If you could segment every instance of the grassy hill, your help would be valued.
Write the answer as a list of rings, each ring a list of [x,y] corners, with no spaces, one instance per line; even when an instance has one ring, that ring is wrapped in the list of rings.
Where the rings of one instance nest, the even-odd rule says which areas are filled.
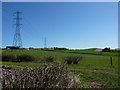
[[[102,55],[115,56],[119,56],[120,54],[120,53],[116,52],[106,52],[98,51],[94,51],[98,48],[90,48],[90,49],[76,50],[64,50],[60,52],[73,53],[85,54],[98,55]]]
[[[51,51],[33,50],[3,50],[2,53],[4,55],[10,54],[19,55],[25,54],[28,55],[33,56],[37,59],[35,61],[27,62],[1,62],[4,66],[9,67],[11,67],[17,69],[23,69],[27,66],[32,68],[36,68],[40,66],[45,63],[51,65],[59,63],[63,64],[64,62],[65,57],[70,56],[81,56],[84,58],[77,64],[66,64],[67,67],[69,67],[72,73],[79,76],[81,84],[84,88],[88,88],[92,87],[97,88],[95,87],[101,88],[99,87],[105,88],[118,87],[118,56],[114,56],[117,55],[115,52],[105,52],[101,54],[100,55],[100,52],[93,51],[97,49],[95,48],[91,48],[93,49],[77,50],[69,50]],[[52,62],[45,62],[44,60],[46,56],[52,56],[56,59]],[[113,65],[112,67],[110,64],[110,58],[112,55]]]

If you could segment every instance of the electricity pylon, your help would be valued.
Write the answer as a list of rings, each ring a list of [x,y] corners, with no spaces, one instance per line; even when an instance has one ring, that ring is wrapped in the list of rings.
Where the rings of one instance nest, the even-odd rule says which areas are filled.
[[[17,20],[16,21],[16,25],[15,23],[16,28],[13,41],[13,46],[22,47],[22,43],[20,31],[20,27],[22,24],[21,25],[20,20],[23,18],[20,18],[20,14],[23,13],[18,11],[14,13],[14,17],[15,16],[17,17],[13,19]]]

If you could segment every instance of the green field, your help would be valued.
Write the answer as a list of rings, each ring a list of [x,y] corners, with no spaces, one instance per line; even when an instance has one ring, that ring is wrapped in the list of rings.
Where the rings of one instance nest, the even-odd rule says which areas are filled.
[[[73,50],[55,51],[51,51],[33,50],[3,50],[2,53],[3,55],[8,54],[13,54],[17,55],[22,54],[32,55],[32,56],[36,57],[36,60],[31,62],[1,62],[4,66],[11,67],[18,69],[23,69],[27,66],[26,65],[33,68],[39,67],[40,65],[45,63],[49,64],[64,63],[64,58],[68,56],[81,56],[84,58],[77,64],[69,64],[71,65],[66,64],[74,74],[79,75],[81,83],[82,84],[84,88],[97,87],[107,87],[109,88],[114,87],[118,87],[118,53],[114,52],[105,52],[101,54],[101,52],[92,51],[95,49],[89,49],[87,50]],[[55,61],[53,62],[44,62],[44,60],[43,60],[45,56],[53,56],[55,57]],[[112,57],[113,64],[111,67],[110,61],[110,57]],[[78,53],[75,53],[76,52]]]

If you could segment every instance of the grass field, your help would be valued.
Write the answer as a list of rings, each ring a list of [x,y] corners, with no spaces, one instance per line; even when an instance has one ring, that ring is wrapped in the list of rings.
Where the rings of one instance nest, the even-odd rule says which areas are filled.
[[[113,88],[118,87],[118,53],[112,52],[110,52],[104,53],[100,55],[98,54],[102,52],[96,52],[92,50],[94,49],[89,49],[91,50],[81,50],[83,51],[78,50],[74,50],[56,51],[50,51],[32,50],[4,50],[3,49],[2,54],[13,54],[17,55],[22,54],[32,55],[32,56],[36,57],[36,60],[31,62],[1,62],[4,66],[11,67],[18,69],[23,69],[27,66],[26,65],[33,68],[36,68],[45,63],[49,64],[64,63],[64,58],[67,56],[81,56],[84,58],[77,64],[75,64],[67,65],[74,74],[79,75],[80,81],[84,88],[88,88],[92,87],[97,88],[102,87],[106,87],[110,88],[115,87]],[[45,56],[53,56],[55,57],[55,61],[53,62],[43,62],[43,60]],[[113,64],[111,67],[110,61],[110,57],[112,57]],[[79,53],[73,53],[75,52],[81,52]],[[84,53],[84,54],[81,53],[85,52]]]

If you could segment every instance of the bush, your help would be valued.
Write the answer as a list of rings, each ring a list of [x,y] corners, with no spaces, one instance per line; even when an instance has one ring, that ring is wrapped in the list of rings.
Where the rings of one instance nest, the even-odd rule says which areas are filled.
[[[45,90],[48,88],[80,88],[80,85],[77,83],[81,83],[79,82],[79,78],[70,73],[70,71],[66,66],[62,65],[55,65],[47,66],[49,65],[44,65],[42,66],[35,70],[36,69],[31,69],[27,68],[26,70],[8,70],[10,71],[6,73],[6,71],[4,68],[2,72],[3,72],[2,77],[3,79],[2,84],[3,88],[45,88]]]
[[[29,55],[26,55],[22,54],[24,55],[19,55],[17,56],[17,60],[18,62],[27,61],[32,61],[36,59],[34,57]]]
[[[36,59],[32,56],[28,55],[23,55],[25,54],[21,55],[16,55],[10,54],[6,54],[4,55],[3,53],[2,57],[2,61],[6,61],[17,62],[30,61],[32,61]]]
[[[101,51],[106,52],[110,52],[112,50],[109,48],[105,48]]]
[[[73,64],[71,63],[75,64],[79,64],[78,63],[82,58],[83,57],[75,56],[69,56],[65,58],[65,62],[69,63],[67,64]]]
[[[83,58],[81,57],[74,57],[73,64],[78,64],[78,62]]]
[[[6,54],[4,55],[3,53],[2,57],[2,61],[15,61],[16,60],[16,56],[12,54]]]
[[[51,56],[47,56],[43,59],[45,59],[45,61],[49,62],[53,62],[55,59],[55,57]]]
[[[70,49],[64,48],[54,47],[54,50],[68,50]]]
[[[73,61],[72,58],[69,56],[65,58],[65,62],[69,63],[67,64],[72,64]]]

